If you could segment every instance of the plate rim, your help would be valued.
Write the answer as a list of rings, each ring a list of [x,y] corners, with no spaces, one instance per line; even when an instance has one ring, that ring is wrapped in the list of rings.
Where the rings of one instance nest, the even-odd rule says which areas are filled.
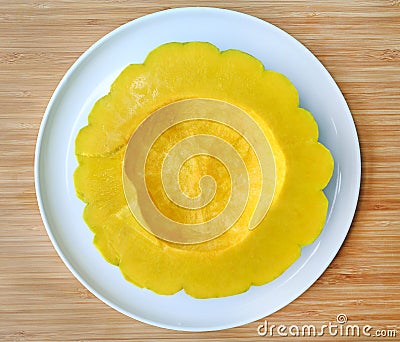
[[[335,80],[329,72],[319,60],[308,48],[295,38],[284,30],[266,21],[254,16],[242,12],[216,7],[191,6],[187,7],[180,7],[163,10],[151,13],[132,20],[114,29],[102,37],[93,44],[83,53],[74,62],[68,69],[56,87],[49,101],[41,121],[35,148],[34,167],[34,179],[35,191],[40,214],[48,236],[58,255],[69,270],[79,282],[97,298],[119,312],[144,323],[163,328],[179,331],[189,331],[193,332],[221,330],[239,326],[253,322],[263,317],[255,317],[231,324],[220,325],[204,329],[196,327],[172,325],[162,323],[144,318],[126,310],[115,304],[99,293],[77,272],[64,254],[52,231],[52,229],[48,221],[41,192],[40,175],[40,158],[42,143],[46,127],[56,100],[62,93],[63,89],[80,64],[95,50],[113,36],[126,29],[143,21],[157,19],[157,17],[167,15],[173,12],[190,11],[205,11],[225,13],[244,17],[248,20],[258,21],[276,31],[285,34],[293,43],[313,56],[319,68],[331,79],[338,92],[342,95],[341,100],[349,115],[352,125],[352,131],[356,148],[357,155],[354,185],[355,188],[350,205],[355,210],[351,210],[346,222],[347,230],[340,240],[337,250],[333,251],[330,256],[326,258],[329,262],[317,272],[316,271],[311,281],[306,282],[303,287],[297,291],[294,298],[288,298],[275,312],[283,308],[299,297],[317,281],[330,265],[338,252],[339,252],[350,229],[357,209],[360,191],[362,169],[360,145],[356,126],[348,104]]]

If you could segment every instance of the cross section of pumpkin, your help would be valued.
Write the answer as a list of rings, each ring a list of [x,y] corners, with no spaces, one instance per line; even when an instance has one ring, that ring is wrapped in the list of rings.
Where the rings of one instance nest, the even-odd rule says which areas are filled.
[[[152,51],[143,64],[134,64],[127,67],[112,84],[110,92],[96,102],[88,118],[88,125],[81,129],[76,139],[75,151],[79,164],[74,176],[77,196],[85,202],[84,219],[95,235],[94,243],[107,261],[118,266],[128,281],[161,294],[173,294],[183,289],[192,297],[203,298],[227,296],[244,292],[252,285],[262,285],[278,277],[300,256],[302,246],[312,243],[320,233],[325,223],[328,202],[322,190],[330,179],[333,169],[333,160],[330,153],[318,140],[318,127],[311,113],[299,107],[298,92],[286,77],[274,71],[265,70],[261,62],[246,53],[236,50],[219,51],[213,44],[198,42],[165,44]],[[160,133],[147,155],[148,161],[144,170],[145,183],[150,197],[160,212],[171,220],[185,224],[204,222],[215,218],[230,201],[238,197],[230,197],[233,173],[218,158],[200,153],[186,160],[180,167],[177,178],[181,191],[190,199],[200,195],[199,185],[203,176],[212,176],[216,185],[216,191],[212,198],[199,209],[187,209],[174,205],[163,187],[160,167],[174,144],[193,135],[212,136],[225,141],[237,152],[247,171],[249,181],[248,190],[249,196],[237,220],[210,240],[194,243],[178,243],[182,240],[169,241],[141,224],[134,210],[135,203],[125,197],[123,180],[124,160],[128,142],[143,122],[163,107],[189,99],[209,99],[234,106],[244,112],[256,123],[268,141],[274,160],[274,173],[273,196],[260,223],[253,230],[249,228],[263,185],[257,155],[242,136],[223,122],[196,117],[196,120],[184,121]]]

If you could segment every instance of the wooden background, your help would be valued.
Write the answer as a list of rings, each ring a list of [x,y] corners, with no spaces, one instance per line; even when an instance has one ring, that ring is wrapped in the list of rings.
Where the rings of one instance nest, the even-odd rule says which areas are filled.
[[[400,45],[400,0],[354,1],[337,0],[323,1],[123,1],[44,1],[0,0],[0,230],[0,341],[137,341],[152,340],[189,341],[198,340],[217,341],[228,339],[239,341],[256,341],[266,339],[257,336],[256,329],[262,320],[240,327],[219,332],[193,333],[174,332],[146,325],[116,312],[91,295],[70,273],[57,255],[47,236],[37,208],[33,179],[34,146],[42,116],[53,91],[63,75],[80,54],[105,34],[124,23],[146,14],[172,7],[200,5],[229,8],[257,16],[287,31],[308,47],[330,71],[345,95],[357,126],[362,152],[363,168],[361,192],[357,213],[349,234],[340,252],[323,276],[304,294],[287,307],[267,318],[273,324],[322,324],[335,321],[337,313],[346,313],[351,323],[368,324],[377,329],[397,329],[397,337],[388,339],[400,341]],[[333,337],[326,336],[318,339],[327,340]]]

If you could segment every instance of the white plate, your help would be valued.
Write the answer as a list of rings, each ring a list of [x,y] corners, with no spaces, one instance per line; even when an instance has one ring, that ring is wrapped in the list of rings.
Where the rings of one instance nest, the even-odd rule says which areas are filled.
[[[339,89],[327,71],[310,51],[285,32],[264,21],[241,13],[215,8],[181,8],[155,13],[130,22],[107,35],[95,44],[79,58],[66,74],[53,94],[44,116],[37,141],[35,161],[35,184],[40,211],[49,236],[61,258],[79,281],[101,300],[122,313],[149,324],[172,329],[192,331],[218,330],[237,326],[257,320],[282,308],[298,297],[315,282],[328,266],[338,251],[350,227],[357,203],[360,182],[361,164],[357,133],[348,107]],[[330,149],[335,160],[334,176],[325,191],[330,203],[327,221],[322,233],[313,244],[302,249],[302,255],[286,272],[274,281],[263,286],[255,287],[240,295],[217,299],[197,300],[181,292],[171,296],[161,296],[147,290],[140,289],[124,280],[118,269],[105,261],[92,243],[92,234],[82,219],[83,203],[76,197],[73,182],[73,173],[77,165],[74,154],[74,140],[80,128],[86,125],[88,113],[97,99],[108,92],[110,84],[125,66],[132,63],[141,63],[150,51],[161,44],[173,41],[206,41],[214,44],[221,49],[239,49],[253,55],[264,63],[265,67],[283,73],[294,83],[300,94],[301,106],[311,111],[319,124],[321,141]]]

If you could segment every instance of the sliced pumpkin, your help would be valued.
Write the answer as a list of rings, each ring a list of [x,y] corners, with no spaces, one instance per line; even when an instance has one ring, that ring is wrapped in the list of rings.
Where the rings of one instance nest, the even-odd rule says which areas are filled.
[[[183,289],[192,297],[203,298],[227,296],[244,292],[252,285],[262,285],[278,277],[300,256],[302,246],[312,243],[320,233],[325,223],[328,202],[322,191],[332,175],[333,161],[331,154],[318,140],[318,126],[310,113],[300,107],[297,91],[286,77],[276,72],[265,70],[261,62],[246,53],[237,50],[219,51],[213,44],[198,42],[165,44],[152,51],[143,63],[128,66],[112,84],[110,93],[96,103],[89,116],[89,124],[80,131],[76,139],[76,153],[79,164],[74,176],[77,195],[87,204],[84,214],[85,221],[95,234],[94,242],[106,260],[119,267],[128,281],[161,294],[172,294]],[[196,244],[183,244],[168,242],[156,237],[138,223],[126,203],[122,181],[122,169],[124,152],[130,137],[142,122],[159,108],[181,99],[208,98],[227,102],[240,108],[256,121],[269,141],[274,155],[276,170],[276,186],[273,201],[265,217],[255,230],[247,229],[256,201],[250,199],[240,219],[222,235],[212,240]],[[216,169],[215,161],[198,158],[184,167],[179,178],[183,189],[190,193],[194,187],[193,179],[201,178],[206,169]],[[155,201],[162,196],[156,175],[159,171],[154,162],[146,171]],[[234,139],[228,131],[219,131],[210,125],[201,131]],[[212,205],[211,216],[225,205],[222,200]],[[244,160],[251,164],[251,156],[243,154]],[[157,155],[166,152],[161,149],[152,156],[157,161]],[[255,179],[252,184],[256,187],[261,184]]]

